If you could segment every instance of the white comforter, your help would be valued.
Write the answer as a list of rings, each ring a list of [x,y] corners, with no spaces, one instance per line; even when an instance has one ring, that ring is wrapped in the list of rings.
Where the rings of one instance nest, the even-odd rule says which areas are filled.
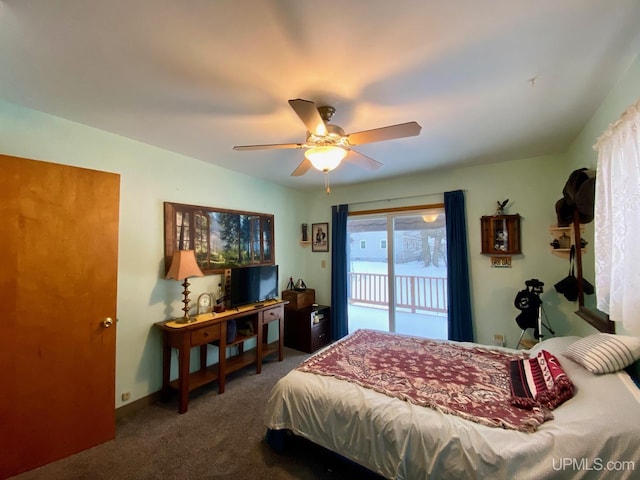
[[[350,459],[387,478],[411,480],[433,478],[439,479],[488,478],[494,479],[591,478],[640,478],[640,402],[637,389],[624,373],[596,376],[560,354],[576,337],[550,338],[533,348],[531,354],[543,348],[557,356],[566,372],[577,388],[577,395],[553,411],[555,419],[545,423],[533,434],[488,427],[431,409],[414,405],[341,380],[293,370],[277,383],[272,392],[266,408],[265,425],[274,430],[286,429]]]

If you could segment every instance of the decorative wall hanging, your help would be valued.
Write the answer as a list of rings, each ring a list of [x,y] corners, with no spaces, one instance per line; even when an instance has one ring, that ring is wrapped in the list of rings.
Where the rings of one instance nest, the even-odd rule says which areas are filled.
[[[520,239],[520,218],[519,214],[509,215],[505,214],[505,208],[510,199],[496,201],[496,211],[492,216],[481,216],[481,254],[490,255],[491,267],[496,268],[511,268],[511,255],[517,254],[521,254]]]
[[[513,215],[503,215],[485,216],[481,217],[481,232],[482,248],[481,253],[492,255],[512,255],[521,253],[520,238],[520,214]]]
[[[312,252],[329,252],[329,223],[313,223],[312,226]]]
[[[511,257],[507,256],[492,256],[491,258],[490,256],[491,262],[491,267],[496,268],[511,268],[512,264],[511,263]]]
[[[309,237],[308,227],[308,223],[303,223],[301,226],[301,236],[300,245],[305,248],[312,244],[312,243]]]
[[[187,249],[195,251],[197,264],[205,275],[210,274],[224,273],[225,269],[235,267],[262,264],[275,265],[274,248],[274,215],[267,214],[164,202],[165,224],[165,270],[168,270],[174,251]]]

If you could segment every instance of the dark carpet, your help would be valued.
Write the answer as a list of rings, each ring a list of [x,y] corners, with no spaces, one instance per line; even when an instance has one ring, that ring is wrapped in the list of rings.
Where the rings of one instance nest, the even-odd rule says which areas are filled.
[[[119,420],[115,430],[117,439],[15,477],[20,480],[127,479],[218,479],[223,480],[284,479],[381,479],[376,476],[332,453],[297,437],[289,438],[284,452],[276,452],[265,442],[264,407],[271,389],[278,380],[309,355],[286,348],[284,361],[266,360],[260,375],[256,375],[254,365],[227,376],[225,394],[217,394],[217,382],[191,392],[188,412],[182,415],[177,414],[177,397],[167,402],[159,402]]]

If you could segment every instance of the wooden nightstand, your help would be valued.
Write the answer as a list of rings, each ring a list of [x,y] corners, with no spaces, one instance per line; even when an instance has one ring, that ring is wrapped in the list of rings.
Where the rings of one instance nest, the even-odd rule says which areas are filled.
[[[317,306],[310,306],[295,310],[291,309],[285,308],[284,333],[284,342],[285,346],[309,353],[314,352],[330,343],[331,334],[330,331],[331,320],[330,315],[330,307],[319,305]]]

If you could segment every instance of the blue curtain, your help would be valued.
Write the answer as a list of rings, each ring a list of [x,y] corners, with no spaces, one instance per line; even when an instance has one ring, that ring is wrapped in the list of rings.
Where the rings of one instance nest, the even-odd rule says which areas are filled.
[[[448,281],[448,335],[450,340],[474,342],[469,279],[469,272],[467,248],[467,236],[464,194],[461,190],[444,193],[444,198],[446,222]]]
[[[340,339],[348,334],[347,302],[348,295],[347,288],[347,250],[348,246],[347,237],[347,227],[348,205],[340,205],[336,206],[332,206],[332,214],[331,257],[332,263],[331,286],[331,336],[334,341]]]

